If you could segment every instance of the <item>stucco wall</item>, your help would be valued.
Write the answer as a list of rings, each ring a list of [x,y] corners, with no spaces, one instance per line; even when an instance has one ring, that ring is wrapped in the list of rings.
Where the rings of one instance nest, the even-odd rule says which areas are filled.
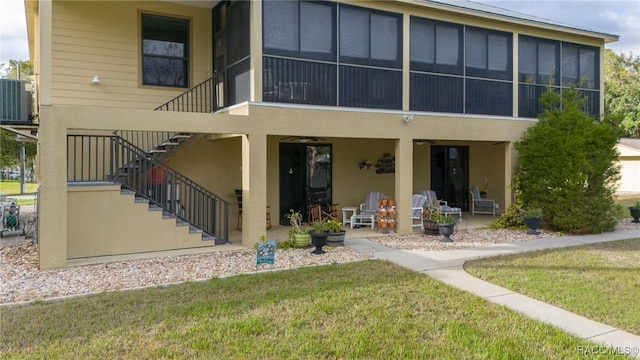
[[[133,195],[121,195],[119,186],[73,186],[68,188],[68,198],[67,202],[68,210],[67,224],[68,232],[68,248],[67,259],[83,257],[101,256],[196,247],[214,246],[214,240],[203,241],[199,233],[189,234],[189,226],[176,226],[176,219],[162,219],[162,211],[148,211],[148,203],[136,203]]]

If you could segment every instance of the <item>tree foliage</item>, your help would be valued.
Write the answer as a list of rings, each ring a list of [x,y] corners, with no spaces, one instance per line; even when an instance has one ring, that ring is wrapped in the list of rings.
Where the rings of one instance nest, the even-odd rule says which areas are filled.
[[[635,138],[640,138],[640,57],[631,55],[633,54],[626,55],[622,53],[619,55],[608,49],[604,53],[605,67],[604,71],[605,81],[605,120],[617,127],[623,132],[623,136]]]
[[[19,167],[20,155],[20,151],[21,143],[15,140],[16,134],[4,129],[0,129],[0,161],[4,170],[11,169]],[[28,169],[32,169],[34,164],[37,148],[36,144],[28,141],[25,145],[25,161]]]
[[[617,152],[618,130],[605,123],[597,122],[581,109],[583,100],[575,89],[562,92],[562,97],[556,92],[550,91],[541,98],[545,109],[537,124],[529,128],[514,146],[519,153],[519,166],[516,172],[516,187],[524,208],[542,208],[545,225],[553,230],[574,233],[598,233],[612,230],[616,222],[614,208],[615,183],[619,177],[619,169],[616,164]]]
[[[0,63],[0,77],[14,79],[18,79],[18,67],[20,68],[20,76],[19,78],[24,79],[32,80],[34,74],[33,67],[30,61],[9,60],[9,63]]]

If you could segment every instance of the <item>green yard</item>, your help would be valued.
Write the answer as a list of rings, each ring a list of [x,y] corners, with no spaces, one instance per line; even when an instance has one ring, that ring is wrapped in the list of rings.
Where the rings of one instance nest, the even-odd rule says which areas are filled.
[[[640,302],[637,297],[640,292],[640,239],[633,239],[555,250],[550,250],[525,254],[505,256],[470,262],[465,265],[465,269],[474,276],[525,295],[560,307],[588,318],[640,335]]]
[[[579,349],[595,345],[555,328],[441,283],[429,277],[383,261],[372,260],[356,263],[305,268],[295,270],[239,276],[144,290],[119,292],[2,309],[0,350],[5,358],[162,358],[315,359],[319,358],[496,359],[520,358],[527,359],[584,359]],[[616,358],[608,355],[601,358]]]

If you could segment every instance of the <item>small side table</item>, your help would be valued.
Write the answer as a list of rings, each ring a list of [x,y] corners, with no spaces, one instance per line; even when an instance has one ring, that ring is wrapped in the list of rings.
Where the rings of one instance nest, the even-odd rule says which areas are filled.
[[[342,207],[342,219],[343,225],[346,225],[351,223],[351,217],[352,215],[356,215],[357,208],[355,207]],[[349,212],[352,214],[348,215],[348,213]]]

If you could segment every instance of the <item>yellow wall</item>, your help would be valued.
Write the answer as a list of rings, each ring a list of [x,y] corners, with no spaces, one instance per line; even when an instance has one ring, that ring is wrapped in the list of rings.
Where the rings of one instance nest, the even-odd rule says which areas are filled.
[[[429,145],[414,146],[412,139],[430,139],[441,145],[469,145],[470,157],[469,184],[483,186],[486,177],[491,198],[497,198],[502,208],[509,204],[511,175],[517,155],[512,146],[527,127],[535,123],[532,119],[453,114],[415,113],[412,122],[402,121],[407,112],[250,103],[240,105],[220,114],[169,113],[149,110],[181,93],[183,89],[141,86],[139,16],[142,11],[191,19],[191,86],[211,76],[211,10],[161,1],[42,1],[36,6],[29,0],[29,9],[38,12],[30,23],[31,44],[38,84],[41,126],[39,135],[41,191],[40,242],[40,267],[45,268],[64,266],[68,257],[210,245],[202,241],[183,240],[171,220],[155,226],[169,237],[160,239],[138,226],[153,217],[143,206],[130,203],[115,189],[67,188],[67,134],[106,132],[118,130],[180,131],[218,136],[237,134],[241,136],[210,140],[206,136],[167,158],[170,165],[229,201],[232,226],[235,202],[234,189],[241,187],[245,190],[243,245],[252,246],[264,232],[264,207],[270,204],[274,220],[279,209],[278,143],[283,136],[321,136],[334,146],[334,200],[343,206],[360,204],[367,191],[383,191],[403,207],[409,202],[411,193],[430,188]],[[561,33],[558,29],[534,28],[529,25],[499,22],[492,16],[488,19],[444,12],[439,5],[408,0],[392,2],[358,1],[359,5],[460,23],[602,47],[604,39],[576,31]],[[374,163],[386,151],[398,156],[397,174],[375,174],[375,168],[360,170],[357,164],[365,159]],[[261,62],[259,57],[252,59],[253,99],[260,99]],[[257,25],[251,47],[259,55],[260,31]],[[404,68],[404,108],[408,107],[408,76]],[[254,3],[252,24],[260,25],[259,6]],[[99,86],[89,83],[96,74],[103,81]],[[399,209],[399,216],[410,214],[407,207]],[[410,220],[399,223],[411,232]]]
[[[214,240],[203,241],[200,233],[189,234],[189,226],[176,226],[176,219],[162,219],[162,211],[148,211],[148,203],[136,203],[133,195],[121,195],[119,186],[73,186],[68,188],[68,198],[67,202],[68,210],[67,224],[68,232],[68,252],[66,256],[70,259],[84,257],[101,256],[196,247],[206,247],[214,245]]]
[[[191,31],[190,87],[211,76],[211,12],[207,9],[183,6],[167,2],[147,1],[53,1],[52,47],[52,101],[56,104],[72,104],[76,105],[152,109],[186,90],[167,87],[141,86],[141,52],[140,13],[150,13],[190,19]],[[98,86],[90,83],[95,75],[99,76],[101,82]]]

